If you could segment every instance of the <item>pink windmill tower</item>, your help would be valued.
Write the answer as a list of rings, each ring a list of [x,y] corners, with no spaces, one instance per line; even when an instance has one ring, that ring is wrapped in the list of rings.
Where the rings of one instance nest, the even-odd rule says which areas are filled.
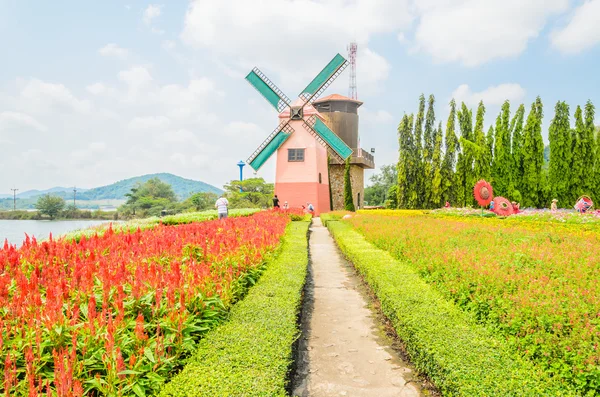
[[[264,75],[259,69],[255,68],[246,76],[246,80],[279,112],[279,125],[252,154],[246,161],[256,172],[276,151],[277,155],[275,192],[281,201],[287,201],[290,207],[299,207],[309,202],[314,206],[316,214],[330,211],[330,202],[328,168],[328,154],[340,161],[344,161],[353,154],[353,150],[325,124],[323,116],[313,107],[313,103],[340,74],[349,63],[338,53],[301,93],[294,103]]]

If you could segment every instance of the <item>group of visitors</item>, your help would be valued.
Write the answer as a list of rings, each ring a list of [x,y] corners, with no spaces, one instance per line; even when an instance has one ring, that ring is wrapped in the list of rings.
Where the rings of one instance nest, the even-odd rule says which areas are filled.
[[[218,215],[218,219],[223,219],[228,217],[228,208],[229,202],[224,196],[220,196],[215,203],[215,208],[217,208]],[[283,206],[284,207],[280,207],[280,201],[277,195],[274,195],[273,200],[273,207],[279,209],[288,210],[289,206],[287,201],[284,201]],[[306,202],[306,206],[302,205],[302,209],[304,213],[314,214],[314,206],[310,202]]]

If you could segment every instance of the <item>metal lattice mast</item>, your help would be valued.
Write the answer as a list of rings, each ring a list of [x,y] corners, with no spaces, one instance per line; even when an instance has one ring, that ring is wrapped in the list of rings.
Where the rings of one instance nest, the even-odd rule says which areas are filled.
[[[349,98],[357,100],[356,70],[356,65],[357,43],[352,41],[347,47],[348,51],[348,56],[350,65],[349,84]]]

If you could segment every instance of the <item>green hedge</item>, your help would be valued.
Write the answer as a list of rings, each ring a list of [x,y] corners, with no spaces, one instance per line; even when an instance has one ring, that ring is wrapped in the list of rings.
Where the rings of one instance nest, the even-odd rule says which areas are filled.
[[[180,374],[175,377],[165,386],[160,395],[164,397],[203,396],[285,396],[288,383],[288,373],[293,360],[292,348],[299,335],[297,319],[301,306],[301,299],[308,266],[307,240],[308,222],[290,222],[279,253],[267,267],[256,286],[252,288],[245,299],[233,306],[229,321],[211,331],[200,341],[197,351]]]
[[[423,280],[410,265],[395,259],[387,252],[376,248],[347,223],[325,216],[328,227],[342,251],[364,277],[379,299],[384,313],[391,321],[417,369],[427,374],[444,396],[564,396],[575,395],[565,386],[554,382],[524,359],[511,351],[505,341],[495,336],[488,330],[476,324],[472,319]]]

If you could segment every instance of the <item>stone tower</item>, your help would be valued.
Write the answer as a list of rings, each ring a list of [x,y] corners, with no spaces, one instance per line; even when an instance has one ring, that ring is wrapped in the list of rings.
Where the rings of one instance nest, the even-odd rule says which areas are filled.
[[[353,151],[350,161],[350,175],[355,208],[362,208],[364,201],[364,169],[371,169],[375,167],[373,155],[360,147],[358,128],[359,123],[358,108],[364,103],[338,94],[333,94],[318,100],[314,102],[313,106],[325,120],[330,129],[338,135]],[[329,164],[329,180],[332,196],[333,210],[344,210],[344,172],[345,164],[331,157]]]

